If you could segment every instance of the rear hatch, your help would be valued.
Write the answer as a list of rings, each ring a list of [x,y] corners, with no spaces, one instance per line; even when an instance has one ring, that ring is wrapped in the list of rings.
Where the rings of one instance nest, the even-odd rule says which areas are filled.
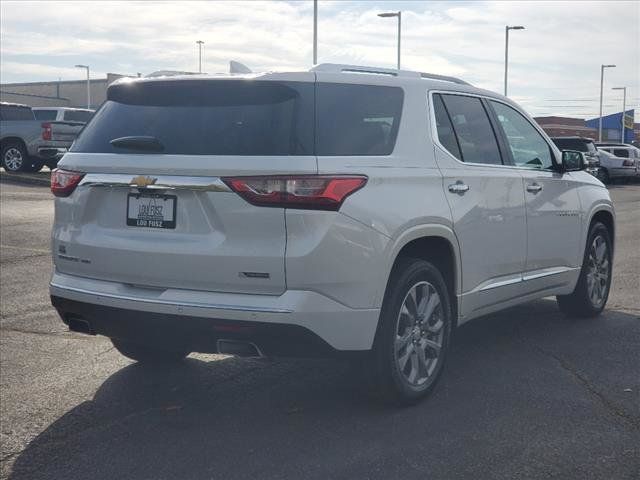
[[[240,293],[280,294],[285,290],[285,265],[286,232],[284,208],[255,206],[230,190],[228,177],[260,176],[283,174],[317,174],[317,165],[313,150],[313,73],[268,75],[254,78],[180,79],[125,82],[110,86],[107,101],[93,117],[59,165],[63,169],[86,173],[83,181],[69,198],[57,198],[53,242],[56,267],[59,272],[144,287],[173,288]]]

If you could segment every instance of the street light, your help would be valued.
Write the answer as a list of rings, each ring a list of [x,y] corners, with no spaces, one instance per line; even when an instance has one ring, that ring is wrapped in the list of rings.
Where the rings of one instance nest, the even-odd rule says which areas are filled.
[[[626,87],[615,87],[611,89],[614,90],[622,90],[623,92],[623,99],[622,118],[621,139],[621,143],[625,143],[625,125],[626,103]]]
[[[600,94],[599,117],[599,125],[598,136],[599,142],[602,142],[602,126],[603,104],[603,94],[604,72],[604,68],[613,68],[617,65],[609,64],[611,65],[601,65],[601,71]]]
[[[397,50],[397,69],[400,70],[401,66],[401,11],[393,12],[379,13],[378,16],[383,18],[398,17],[398,27]]]
[[[199,55],[199,65],[198,69],[199,73],[202,73],[202,46],[205,42],[201,40],[196,41],[197,45],[198,43]]]
[[[74,66],[77,68],[82,68],[86,69],[87,75],[87,109],[91,109],[91,103],[90,82],[90,67],[87,65],[83,65],[79,64]]]
[[[504,78],[504,95],[507,96],[507,88],[508,66],[508,59],[509,37],[509,30],[523,30],[526,28],[523,26],[505,26],[505,55]]]

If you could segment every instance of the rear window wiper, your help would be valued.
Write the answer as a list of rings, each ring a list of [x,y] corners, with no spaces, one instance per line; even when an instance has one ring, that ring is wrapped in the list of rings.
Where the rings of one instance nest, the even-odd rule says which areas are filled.
[[[164,146],[155,136],[126,136],[113,139],[109,142],[113,147],[154,152],[160,152],[164,150]]]

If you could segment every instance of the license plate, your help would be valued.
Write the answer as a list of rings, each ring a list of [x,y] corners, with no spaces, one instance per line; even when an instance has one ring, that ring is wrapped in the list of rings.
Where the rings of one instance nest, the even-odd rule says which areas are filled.
[[[176,228],[176,206],[177,200],[176,196],[171,195],[139,193],[137,194],[128,194],[127,203],[127,226],[172,229]]]

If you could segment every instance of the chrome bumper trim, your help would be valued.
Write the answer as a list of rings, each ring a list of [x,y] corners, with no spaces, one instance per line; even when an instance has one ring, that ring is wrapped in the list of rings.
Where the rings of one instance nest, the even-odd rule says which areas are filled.
[[[99,298],[106,298],[120,300],[154,304],[169,305],[179,307],[190,307],[212,309],[234,311],[239,311],[256,313],[289,314],[293,312],[293,310],[279,308],[221,304],[210,304],[194,302],[177,302],[155,299],[147,299],[122,295],[107,294],[99,292],[87,290],[79,288],[64,286],[51,282],[50,287],[56,288],[61,290],[93,296]]]

